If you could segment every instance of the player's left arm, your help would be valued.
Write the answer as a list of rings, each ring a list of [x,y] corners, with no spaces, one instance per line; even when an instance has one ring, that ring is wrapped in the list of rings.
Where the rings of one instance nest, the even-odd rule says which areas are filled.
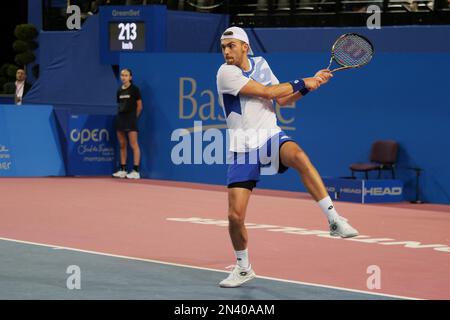
[[[286,105],[290,105],[302,98],[303,96],[300,92],[296,92],[289,95],[276,99],[277,103],[282,106]],[[327,69],[322,69],[317,72],[314,77],[318,77],[322,80],[320,84],[321,85],[322,85],[328,82],[331,77],[333,77],[332,73]]]
[[[142,100],[137,100],[137,117],[139,117],[143,109],[143,107]]]
[[[137,108],[137,117],[139,117],[143,109],[143,107],[141,95],[140,90],[136,87],[135,93]]]

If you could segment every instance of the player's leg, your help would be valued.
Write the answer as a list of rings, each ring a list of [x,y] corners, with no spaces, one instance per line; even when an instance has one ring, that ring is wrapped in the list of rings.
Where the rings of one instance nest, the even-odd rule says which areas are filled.
[[[127,173],[126,171],[127,153],[127,140],[125,132],[123,131],[118,130],[116,132],[119,144],[120,152],[120,167],[118,171],[113,174],[114,177],[121,178],[125,178]]]
[[[327,217],[328,221],[330,224],[330,234],[334,236],[349,237],[353,237],[358,235],[357,230],[350,226],[345,218],[339,216],[319,174],[307,155],[294,141],[288,141],[281,146],[280,151],[280,159],[283,165],[294,168],[299,174],[307,190],[318,203],[320,207]]]
[[[141,156],[140,152],[140,148],[138,142],[138,132],[136,131],[130,131],[129,130],[128,135],[129,142],[133,152],[133,160],[134,162],[133,171],[127,175],[127,178],[134,179],[139,179],[140,177],[139,171],[140,157]]]
[[[220,282],[220,287],[237,287],[254,278],[255,274],[251,267],[248,256],[248,248],[247,250],[248,236],[245,224],[246,212],[252,189],[255,185],[255,181],[248,181],[231,184],[229,185],[228,194],[228,211],[229,233],[236,257],[237,263],[233,270],[227,278]]]
[[[320,176],[316,169],[311,162],[306,154],[296,143],[292,141],[288,141],[281,146],[280,151],[280,158],[283,164],[288,167],[294,168],[300,175],[303,182],[305,186],[308,191],[317,202],[324,198],[328,196],[328,194]]]
[[[247,231],[244,223],[245,221],[246,211],[249,199],[251,194],[251,190],[244,188],[234,187],[236,188],[228,188],[228,210],[229,232],[233,247],[235,251],[241,251],[247,249],[248,237]]]

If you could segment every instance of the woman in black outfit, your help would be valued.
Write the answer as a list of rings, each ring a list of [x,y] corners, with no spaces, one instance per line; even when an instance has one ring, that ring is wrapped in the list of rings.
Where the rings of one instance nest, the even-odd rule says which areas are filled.
[[[120,74],[122,85],[117,92],[118,112],[116,120],[116,125],[117,135],[120,147],[120,168],[112,176],[119,178],[139,179],[140,150],[138,142],[138,118],[142,111],[142,101],[139,88],[132,83],[132,71],[129,69],[123,69]],[[133,171],[127,174],[126,168],[127,156],[127,137],[133,152],[134,164]]]

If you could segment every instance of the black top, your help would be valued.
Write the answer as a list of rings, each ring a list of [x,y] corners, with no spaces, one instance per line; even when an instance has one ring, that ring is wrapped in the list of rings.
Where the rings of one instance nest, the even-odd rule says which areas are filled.
[[[132,84],[126,89],[122,89],[122,87],[119,88],[117,92],[117,96],[118,110],[119,113],[136,113],[137,109],[137,101],[141,99],[141,96],[140,91],[138,87]]]
[[[4,90],[6,94],[15,94],[16,90],[16,87],[15,82],[8,82],[10,83],[6,83],[4,87]],[[30,83],[26,82],[25,81],[23,92],[23,98],[31,88],[32,85]]]

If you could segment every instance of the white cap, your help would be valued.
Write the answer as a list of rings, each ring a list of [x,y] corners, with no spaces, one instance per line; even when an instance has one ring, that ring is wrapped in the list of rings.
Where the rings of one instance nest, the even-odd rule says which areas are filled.
[[[245,31],[241,28],[237,27],[228,27],[223,33],[220,39],[220,40],[227,39],[237,39],[242,41],[249,45],[249,49],[248,54],[253,56],[253,52],[250,46],[249,40],[247,35]]]

